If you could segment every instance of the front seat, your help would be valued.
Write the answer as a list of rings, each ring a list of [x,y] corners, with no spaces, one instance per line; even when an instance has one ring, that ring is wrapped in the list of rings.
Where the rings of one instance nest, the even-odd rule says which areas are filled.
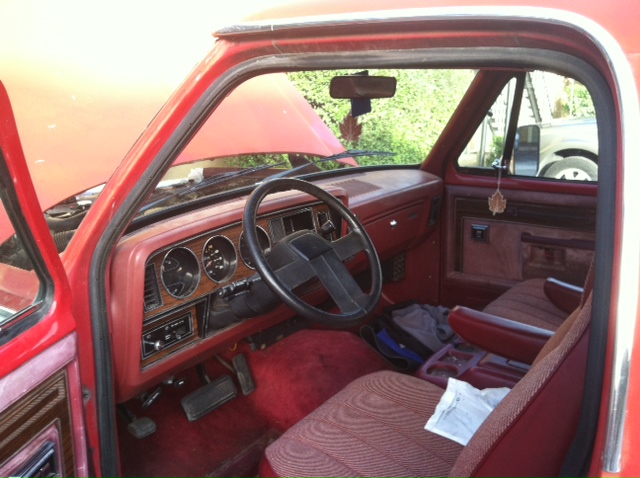
[[[443,393],[441,388],[418,378],[387,371],[374,373],[356,380],[290,429],[267,448],[260,470],[262,476],[548,476],[558,474],[577,428],[584,389],[589,324],[591,313],[591,293],[585,303],[574,311],[542,349],[529,371],[489,416],[465,447],[423,429]]]
[[[592,289],[594,265],[593,259],[583,287],[579,287],[551,278],[546,279],[538,278],[525,280],[515,285],[485,307],[483,312],[547,330],[554,331],[564,322],[569,315],[584,299],[584,292]]]

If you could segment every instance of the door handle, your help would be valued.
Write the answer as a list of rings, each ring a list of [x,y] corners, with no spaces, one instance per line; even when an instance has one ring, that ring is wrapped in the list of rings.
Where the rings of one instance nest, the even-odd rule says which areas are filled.
[[[57,463],[56,449],[54,443],[50,441],[46,441],[43,445],[29,461],[13,475],[22,478],[46,478],[59,477],[60,475]]]
[[[560,247],[585,250],[595,250],[595,242],[590,240],[576,239],[566,239],[546,237],[539,236],[535,236],[527,232],[521,233],[521,241],[524,243],[528,243],[540,246],[553,247]]]

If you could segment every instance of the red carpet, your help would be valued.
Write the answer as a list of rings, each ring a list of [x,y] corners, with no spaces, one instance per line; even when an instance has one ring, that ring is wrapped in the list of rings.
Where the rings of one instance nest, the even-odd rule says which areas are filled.
[[[387,367],[386,362],[358,337],[348,332],[304,330],[257,354],[249,355],[250,367],[259,384],[252,398],[255,407],[273,428],[284,431],[312,411],[354,379],[361,376]]]
[[[256,391],[244,398],[238,386],[239,396],[193,423],[188,421],[180,405],[180,399],[198,387],[200,383],[194,369],[180,375],[188,379],[187,385],[177,390],[170,386],[164,386],[163,395],[146,411],[135,401],[126,404],[138,417],[147,416],[155,420],[158,431],[145,439],[137,440],[126,431],[126,422],[121,417],[118,422],[123,476],[255,476],[262,451],[269,442],[357,377],[389,367],[387,363],[363,341],[349,332],[333,331],[303,330],[264,350],[251,352],[246,343],[240,347],[246,356],[256,384]],[[230,372],[213,359],[206,363],[207,372],[213,378]],[[230,360],[233,352],[224,357]]]

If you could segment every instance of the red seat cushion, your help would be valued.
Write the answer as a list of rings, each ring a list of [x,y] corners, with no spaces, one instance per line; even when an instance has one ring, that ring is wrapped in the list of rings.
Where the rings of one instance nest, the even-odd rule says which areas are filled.
[[[584,304],[572,313],[543,348],[527,373],[482,424],[466,447],[424,430],[424,425],[435,409],[444,391],[429,382],[394,372],[378,372],[356,380],[288,431],[265,450],[268,462],[261,468],[280,476],[556,476],[570,447],[578,425],[584,391],[591,312],[591,296]]]
[[[266,457],[271,468],[277,476],[442,476],[448,474],[462,449],[461,445],[427,431],[423,428],[443,394],[444,390],[428,382],[409,376],[386,371],[371,374],[356,380],[299,423],[286,432],[282,437],[267,448]]]

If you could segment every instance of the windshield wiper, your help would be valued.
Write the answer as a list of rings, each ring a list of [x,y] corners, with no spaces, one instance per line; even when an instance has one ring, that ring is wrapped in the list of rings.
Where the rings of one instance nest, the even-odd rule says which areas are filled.
[[[307,163],[269,176],[263,180],[263,182],[292,175],[294,173],[311,166],[327,162],[335,161],[340,159],[367,156],[395,156],[396,153],[383,151],[353,150],[345,150],[343,152],[328,156],[315,161],[312,161]]]
[[[195,183],[183,189],[177,191],[167,196],[161,198],[148,204],[143,205],[140,209],[137,215],[140,216],[149,210],[159,206],[173,198],[189,194],[208,187],[221,183],[229,181],[236,178],[263,170],[284,165],[287,162],[283,161],[278,163],[258,166],[237,171],[232,171],[218,174]]]
[[[140,216],[152,209],[158,207],[174,198],[190,194],[204,188],[210,187],[214,185],[230,181],[236,178],[251,174],[265,169],[274,168],[287,164],[286,160],[275,164],[262,165],[236,171],[232,171],[218,174],[190,185],[173,193],[146,204],[141,207],[137,215]],[[310,166],[346,158],[352,158],[366,156],[394,156],[396,153],[381,151],[353,150],[345,150],[345,151],[316,160],[272,175],[262,181],[267,181],[291,175]]]

